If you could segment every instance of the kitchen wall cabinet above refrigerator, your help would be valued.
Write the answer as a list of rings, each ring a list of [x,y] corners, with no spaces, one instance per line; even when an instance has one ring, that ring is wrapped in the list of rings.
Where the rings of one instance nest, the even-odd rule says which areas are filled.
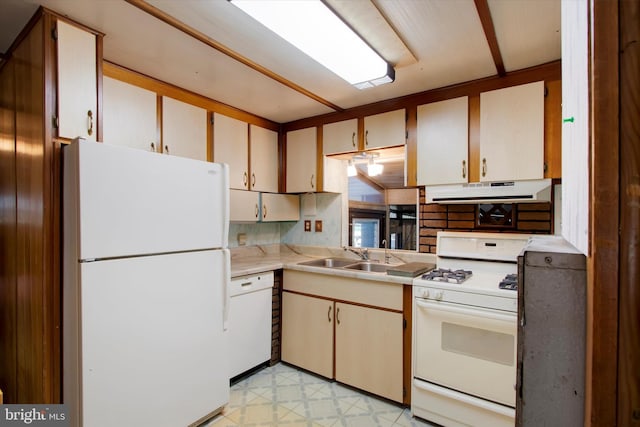
[[[247,123],[218,113],[213,113],[213,161],[230,164],[230,185],[232,189],[261,191],[278,192],[278,137],[277,132]]]

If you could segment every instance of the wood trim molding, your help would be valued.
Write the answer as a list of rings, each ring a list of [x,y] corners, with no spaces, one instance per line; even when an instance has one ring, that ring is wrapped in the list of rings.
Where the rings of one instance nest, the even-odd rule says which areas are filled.
[[[264,67],[257,63],[225,46],[209,37],[205,34],[189,26],[157,8],[142,0],[125,0],[130,4],[193,38],[214,49],[247,66],[273,80],[336,111],[343,111],[342,108],[321,97]]]
[[[492,18],[487,0],[474,0],[477,11],[486,37],[496,68],[498,76],[504,76],[506,72],[498,43]]]
[[[591,169],[590,178],[590,255],[587,261],[587,364],[585,410],[585,426],[606,427],[619,425],[616,416],[618,381],[618,342],[619,266],[619,184],[619,98],[618,63],[619,59],[618,36],[618,3],[605,0],[590,0],[590,59],[589,82],[590,86],[589,107]]]
[[[408,110],[419,105],[465,96],[476,96],[483,92],[544,80],[545,81],[561,80],[561,64],[559,60],[526,69],[507,73],[503,77],[495,76],[481,79],[400,97],[348,109],[342,112],[330,113],[294,121],[282,124],[285,132],[339,121],[367,116],[404,108]]]
[[[619,83],[620,129],[620,232],[619,308],[618,383],[617,422],[619,426],[640,426],[640,361],[638,357],[640,350],[640,327],[637,316],[640,311],[640,262],[637,249],[640,245],[640,183],[637,178],[640,168],[640,150],[638,144],[640,137],[637,120],[640,115],[640,74],[638,65],[640,61],[640,27],[637,20],[640,15],[640,1],[620,1],[619,5],[620,53]]]
[[[103,61],[103,72],[104,76],[108,77],[146,89],[155,92],[160,96],[166,96],[230,117],[271,130],[278,131],[280,124],[263,118],[239,109],[165,82],[108,61]]]

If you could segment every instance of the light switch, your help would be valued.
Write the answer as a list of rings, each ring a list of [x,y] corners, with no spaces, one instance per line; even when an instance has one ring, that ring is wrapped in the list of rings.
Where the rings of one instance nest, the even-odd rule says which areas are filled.
[[[310,232],[311,230],[311,220],[305,220],[304,223],[304,231],[306,232]]]

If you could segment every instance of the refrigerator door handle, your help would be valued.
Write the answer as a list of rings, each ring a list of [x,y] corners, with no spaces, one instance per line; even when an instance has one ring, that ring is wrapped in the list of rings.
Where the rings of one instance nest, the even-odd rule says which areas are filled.
[[[223,329],[225,332],[228,328],[228,324],[230,301],[231,272],[230,259],[230,250],[225,247],[222,251],[224,259],[223,276],[223,283],[222,287],[223,291]]]
[[[223,217],[223,248],[227,248],[228,246],[229,227],[230,221],[230,198],[229,183],[230,185],[229,176],[229,168],[227,164],[223,162],[223,188],[225,192],[224,206],[223,211],[224,216]]]

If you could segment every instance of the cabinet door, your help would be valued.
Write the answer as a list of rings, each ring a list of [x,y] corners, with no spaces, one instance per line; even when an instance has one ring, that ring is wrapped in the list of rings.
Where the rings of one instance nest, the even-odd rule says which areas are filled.
[[[298,221],[300,218],[300,198],[298,195],[290,194],[261,193],[262,206],[261,217],[261,221],[265,222],[274,221]]]
[[[58,74],[58,137],[73,138],[80,136],[92,141],[96,141],[97,125],[97,82],[96,59],[96,36],[83,30],[59,20],[57,24]]]
[[[259,199],[260,193],[250,191],[231,189],[230,192],[230,221],[237,222],[257,222],[260,218],[260,203]]]
[[[229,175],[230,188],[239,189],[249,189],[248,162],[248,124],[239,120],[216,113],[214,113],[213,135],[213,158],[214,162],[225,163],[229,165]]]
[[[163,97],[162,108],[162,113],[163,145],[162,149],[163,153],[205,161],[207,160],[207,114],[206,110],[168,97]]]
[[[404,145],[406,141],[406,121],[405,110],[402,109],[365,117],[364,119],[365,137],[365,150],[379,148]]]
[[[334,305],[333,301],[296,294],[288,292],[283,292],[282,297],[282,360],[307,370],[311,371],[328,378],[333,378],[333,327]]]
[[[352,119],[324,125],[323,128],[323,154],[327,155],[350,152],[354,152],[358,150],[357,125],[357,119]]]
[[[316,178],[316,127],[287,132],[286,151],[286,193],[312,192],[317,191]]]
[[[544,174],[544,81],[481,93],[480,98],[480,181],[489,181],[542,179]]]
[[[278,192],[278,172],[279,168],[278,155],[278,134],[274,131],[256,126],[250,124],[250,148],[251,190],[257,191]]]
[[[468,182],[468,97],[461,97],[444,101],[418,106],[417,111],[417,155],[418,159],[417,170],[417,185],[433,185],[463,183]]]
[[[335,366],[336,380],[387,398],[399,402],[403,402],[403,319],[402,314],[388,311],[341,303],[336,303],[335,354]]]
[[[103,81],[103,139],[106,143],[126,146],[134,148],[152,151],[160,151],[157,139],[157,96],[154,92],[104,76]]]

